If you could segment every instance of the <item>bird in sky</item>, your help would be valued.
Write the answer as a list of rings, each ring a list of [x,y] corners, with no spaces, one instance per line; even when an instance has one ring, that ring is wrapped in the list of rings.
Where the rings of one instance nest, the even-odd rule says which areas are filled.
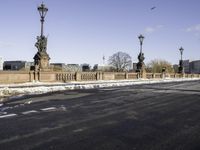
[[[151,7],[151,10],[153,10],[157,7],[153,6],[155,7]]]

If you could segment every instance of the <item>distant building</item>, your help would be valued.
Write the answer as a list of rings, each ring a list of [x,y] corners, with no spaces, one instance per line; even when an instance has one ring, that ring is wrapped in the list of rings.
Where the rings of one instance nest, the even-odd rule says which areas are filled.
[[[34,62],[27,62],[26,60],[24,69],[26,70],[30,70],[31,67],[34,66]]]
[[[0,70],[3,70],[3,59],[4,58],[0,57]]]
[[[65,69],[66,65],[63,63],[52,63],[50,64],[51,68],[53,68],[54,71],[65,71]]]
[[[65,67],[65,71],[72,72],[81,72],[82,70],[81,66],[78,64],[67,64]]]
[[[86,71],[90,71],[90,65],[85,63],[86,64],[82,64],[81,67],[83,72]]]
[[[33,62],[19,61],[4,61],[3,66],[3,70],[30,70],[30,67],[34,65],[34,63]]]
[[[190,61],[188,60],[183,60],[183,64],[184,72],[186,73],[190,73]]]
[[[174,72],[177,73],[178,73],[178,69],[179,65],[175,64],[176,65],[173,65]]]
[[[190,71],[190,73],[198,73],[196,74],[200,73],[200,60],[195,60],[197,61],[191,61],[189,65]]]
[[[184,72],[190,74],[190,73],[199,74],[200,72],[200,60],[192,61],[187,60],[183,60],[183,64]],[[174,65],[173,67],[176,73],[177,71],[178,73],[178,69],[179,65]]]
[[[114,69],[114,67],[110,65],[99,64],[95,64],[93,68],[94,71],[113,71]]]
[[[57,63],[51,63],[50,66],[51,64],[51,68],[55,71],[59,71],[74,72],[78,72],[82,71],[82,70],[79,64],[71,64]]]

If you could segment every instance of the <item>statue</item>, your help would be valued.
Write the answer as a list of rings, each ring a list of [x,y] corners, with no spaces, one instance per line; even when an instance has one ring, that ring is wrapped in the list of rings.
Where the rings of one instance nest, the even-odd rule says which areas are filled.
[[[137,64],[137,72],[140,72],[144,65],[144,62],[143,62],[145,58],[144,55],[144,53],[139,53],[138,58],[139,62]]]
[[[48,54],[47,53],[47,38],[44,36],[37,36],[37,43],[36,41],[35,46],[38,50],[38,51],[34,57],[34,61],[35,67],[36,70],[45,69],[47,69],[49,66],[49,60],[50,58]]]
[[[38,50],[38,52],[46,52],[47,46],[47,38],[44,36],[37,36],[37,43],[36,41],[35,45]]]

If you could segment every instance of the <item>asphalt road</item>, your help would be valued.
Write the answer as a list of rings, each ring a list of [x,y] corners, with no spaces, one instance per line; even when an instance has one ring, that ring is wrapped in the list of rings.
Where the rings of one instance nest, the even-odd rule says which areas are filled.
[[[120,87],[84,90],[79,90],[51,93],[43,95],[31,96],[10,100],[0,107],[0,150],[91,150],[200,150],[200,81],[189,82],[145,85],[138,85],[126,87]]]

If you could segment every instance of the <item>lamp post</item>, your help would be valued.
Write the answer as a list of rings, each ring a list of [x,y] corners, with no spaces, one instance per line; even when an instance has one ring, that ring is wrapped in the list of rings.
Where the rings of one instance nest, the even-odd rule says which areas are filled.
[[[182,57],[184,49],[182,47],[179,49],[181,56],[181,58],[179,62],[179,73],[184,73],[183,62]]]
[[[182,61],[182,57],[184,49],[182,47],[178,50],[180,50],[181,58]]]
[[[141,73],[141,70],[144,70],[144,62],[143,62],[145,58],[144,56],[144,52],[143,54],[142,49],[143,41],[145,37],[141,34],[138,36],[138,38],[140,42],[140,52],[138,56],[139,63],[138,61],[137,66],[137,70],[136,71]]]
[[[37,42],[35,43],[36,49],[37,47],[38,51],[34,57],[35,70],[37,71],[38,70],[48,70],[49,68],[49,62],[50,58],[48,54],[47,53],[47,37],[44,36],[43,32],[44,32],[43,30],[44,20],[48,10],[48,8],[42,3],[37,9],[39,12],[41,19],[40,18],[41,24],[41,35],[39,36],[37,36]]]
[[[140,53],[142,53],[142,46],[144,38],[144,37],[141,33],[138,37],[138,38],[140,42]]]
[[[38,10],[41,18],[40,22],[41,20],[41,37],[43,37],[43,29],[44,19],[48,10],[48,7],[47,9],[43,3],[42,2],[41,6],[38,7]]]

